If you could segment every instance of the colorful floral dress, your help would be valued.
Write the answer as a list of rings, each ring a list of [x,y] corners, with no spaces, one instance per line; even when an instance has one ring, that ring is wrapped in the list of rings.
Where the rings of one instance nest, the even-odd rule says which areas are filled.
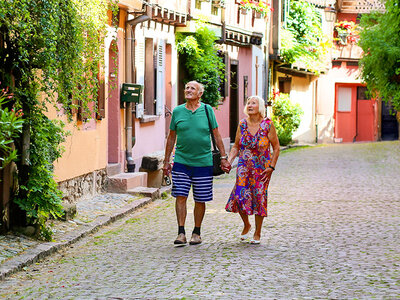
[[[260,128],[254,136],[249,132],[247,122],[244,118],[240,123],[241,138],[239,144],[239,158],[237,172],[236,182],[226,206],[226,211],[231,212],[243,212],[248,215],[254,215],[267,216],[267,191],[269,182],[263,183],[260,179],[262,171],[266,169],[270,163],[270,142],[268,138],[268,133],[271,127],[272,121],[268,119],[263,119],[260,124]]]

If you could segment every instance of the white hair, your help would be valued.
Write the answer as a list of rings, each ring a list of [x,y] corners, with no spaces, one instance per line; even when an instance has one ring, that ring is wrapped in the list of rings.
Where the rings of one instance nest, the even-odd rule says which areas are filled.
[[[186,87],[186,85],[190,83],[194,83],[197,84],[199,91],[199,92],[203,93],[204,91],[204,85],[198,82],[193,80],[194,81],[190,81],[185,84],[185,89]]]
[[[244,111],[243,111],[246,116],[248,116],[248,106],[247,104],[249,100],[255,99],[258,101],[259,107],[259,112],[263,119],[264,117],[265,119],[266,113],[265,103],[264,99],[256,95],[254,95],[247,98],[245,108],[244,106]]]

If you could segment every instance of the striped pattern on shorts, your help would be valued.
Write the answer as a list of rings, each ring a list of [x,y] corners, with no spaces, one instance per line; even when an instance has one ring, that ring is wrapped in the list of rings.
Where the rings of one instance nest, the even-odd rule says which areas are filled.
[[[213,175],[212,177],[213,168],[212,166],[202,167],[194,167],[174,162],[172,170],[172,196],[175,197],[179,196],[188,197],[191,186],[193,186],[193,195],[194,201],[199,202],[207,202],[213,200]]]

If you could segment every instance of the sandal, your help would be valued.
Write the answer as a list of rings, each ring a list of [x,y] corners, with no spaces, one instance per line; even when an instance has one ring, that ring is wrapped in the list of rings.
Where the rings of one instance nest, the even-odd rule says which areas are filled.
[[[260,244],[260,240],[256,240],[253,238],[252,240],[251,238],[250,244]]]
[[[251,226],[250,228],[246,234],[242,234],[240,237],[241,242],[242,241],[245,241],[248,237],[250,233],[251,229]]]

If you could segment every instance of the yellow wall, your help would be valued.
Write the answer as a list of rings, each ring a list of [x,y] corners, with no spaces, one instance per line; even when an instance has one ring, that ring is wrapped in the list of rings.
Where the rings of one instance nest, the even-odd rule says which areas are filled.
[[[68,123],[66,117],[60,113],[57,113],[54,108],[49,108],[48,117],[52,119],[56,118],[61,120],[66,123],[65,130],[67,130],[71,133],[63,144],[65,151],[60,159],[54,163],[55,169],[55,180],[58,182],[79,176],[100,169],[105,168],[107,164],[107,117],[100,121],[95,120],[91,120],[87,123],[76,125],[76,122]]]

